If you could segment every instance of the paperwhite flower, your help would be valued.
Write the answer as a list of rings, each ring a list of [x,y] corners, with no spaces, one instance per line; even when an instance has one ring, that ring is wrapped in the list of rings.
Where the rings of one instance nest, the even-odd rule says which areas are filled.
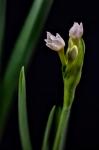
[[[47,39],[45,39],[46,45],[46,46],[55,51],[60,51],[63,47],[64,49],[65,43],[61,36],[57,33],[56,32],[56,36],[53,35],[49,32],[47,32]]]
[[[73,25],[70,29],[69,32],[69,36],[74,39],[79,38],[81,38],[83,34],[83,24],[81,22],[80,25],[76,22],[75,21]]]

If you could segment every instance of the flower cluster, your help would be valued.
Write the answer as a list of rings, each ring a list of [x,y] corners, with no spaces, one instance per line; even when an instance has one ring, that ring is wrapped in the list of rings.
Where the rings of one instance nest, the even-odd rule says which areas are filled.
[[[54,35],[53,35],[49,32],[47,32],[47,39],[45,39],[46,45],[46,46],[55,51],[59,51],[64,48],[65,44],[64,40],[62,38],[57,32],[55,37]],[[80,25],[76,22],[74,22],[73,26],[70,28],[69,33],[69,37],[73,39],[78,39],[82,37],[83,33],[83,25],[81,22]]]

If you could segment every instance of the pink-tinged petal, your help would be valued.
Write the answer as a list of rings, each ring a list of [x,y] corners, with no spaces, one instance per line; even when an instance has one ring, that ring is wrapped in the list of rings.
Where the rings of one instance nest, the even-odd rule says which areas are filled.
[[[61,36],[57,33],[56,32],[57,41],[59,38],[59,40],[65,47],[65,43]]]
[[[58,46],[53,43],[49,44],[50,43],[46,43],[46,46],[55,51],[59,51],[59,50]]]
[[[81,38],[83,34],[83,24],[81,22],[80,25],[76,22],[75,21],[72,27],[71,27],[69,31],[69,35],[70,37],[75,39],[76,38]]]
[[[47,39],[50,40],[54,40],[56,37],[49,32],[47,32]]]
[[[46,46],[53,50],[58,51],[62,49],[63,47],[64,49],[65,43],[64,41],[59,34],[57,32],[56,36],[53,35],[49,32],[47,32],[47,39],[43,40],[46,42]]]
[[[61,36],[57,33],[56,32],[56,37],[59,38],[61,38]]]

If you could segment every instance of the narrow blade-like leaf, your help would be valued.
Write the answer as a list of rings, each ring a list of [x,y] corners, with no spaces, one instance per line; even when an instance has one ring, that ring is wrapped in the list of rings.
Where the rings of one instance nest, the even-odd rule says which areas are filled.
[[[49,137],[51,129],[51,126],[53,121],[55,110],[56,107],[54,105],[50,112],[49,116],[46,127],[43,141],[42,150],[49,150]]]
[[[19,126],[20,134],[21,142],[23,150],[32,150],[32,148],[30,140],[29,132],[28,123],[27,115],[26,100],[26,90],[25,79],[24,68],[23,66],[20,73],[19,82],[18,97],[18,110]]]

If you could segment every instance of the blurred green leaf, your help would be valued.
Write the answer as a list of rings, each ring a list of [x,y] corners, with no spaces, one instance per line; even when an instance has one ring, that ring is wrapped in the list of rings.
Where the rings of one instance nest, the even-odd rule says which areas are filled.
[[[26,21],[20,34],[18,40],[17,40],[14,48],[12,52],[13,52],[12,54],[7,68],[6,71],[4,79],[4,82],[8,89],[9,86],[13,87],[12,85],[13,83],[11,82],[15,81],[15,78],[18,77],[19,70],[23,63],[24,64],[26,65],[29,61],[31,55],[35,50],[34,48],[38,38],[40,35],[41,30],[43,26],[45,19],[48,13],[48,11],[51,5],[53,0],[35,0],[35,1],[32,6],[28,16],[27,17]]]
[[[2,85],[1,81],[2,83],[1,78],[1,72],[2,68],[1,63],[2,58],[3,44],[4,40],[3,42],[4,38],[5,26],[6,12],[6,0],[0,0],[0,111],[2,108],[1,104],[2,96],[1,98],[2,90]],[[1,122],[0,125],[0,134],[2,131],[1,126]],[[1,138],[1,133],[0,136]]]
[[[53,107],[50,112],[49,116],[46,127],[43,141],[42,150],[49,150],[49,138],[52,124],[54,116],[56,106],[53,106]]]
[[[4,35],[5,23],[5,19],[6,15],[5,17],[6,9],[6,0],[0,0],[0,60],[1,58],[2,47]]]
[[[23,66],[20,73],[19,82],[18,97],[18,114],[19,122],[19,126],[21,141],[22,146],[23,150],[32,150],[32,148],[30,140],[29,132],[28,123],[27,115],[26,100],[26,86],[25,79],[24,68]]]
[[[4,126],[7,114],[11,105],[13,93],[14,93],[18,80],[18,76],[22,65],[25,65],[25,69],[26,68],[30,58],[31,54],[33,54],[35,50],[35,46],[37,42],[38,37],[40,36],[41,30],[44,24],[46,18],[50,9],[53,0],[35,0],[31,7],[29,14],[25,22],[21,32],[16,43],[12,52],[12,54],[7,67],[6,70],[3,82],[3,89],[2,104],[2,108],[0,111],[0,116],[1,130],[3,131]]]

